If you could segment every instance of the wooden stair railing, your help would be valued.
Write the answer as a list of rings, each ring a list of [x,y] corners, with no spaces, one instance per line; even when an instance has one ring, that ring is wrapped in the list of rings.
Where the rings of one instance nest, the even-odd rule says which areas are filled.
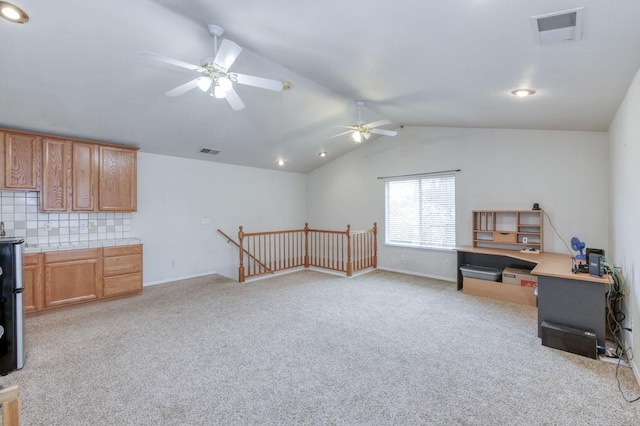
[[[257,259],[250,253],[245,249],[243,248],[234,240],[221,230],[217,228],[217,231],[227,239],[227,242],[229,242],[233,243],[236,247],[240,248],[249,256],[265,268],[268,272],[273,273],[269,268]]]
[[[238,237],[239,257],[239,282],[244,282],[246,278],[258,276],[266,273],[299,267],[307,268],[312,267],[342,272],[351,277],[354,271],[377,267],[377,226],[375,222],[373,228],[359,231],[352,231],[350,225],[343,231],[322,230],[309,228],[307,223],[303,229],[249,233],[244,232],[243,226],[239,227]],[[225,234],[219,230],[229,241],[234,241]],[[246,262],[244,256],[245,252],[249,257]]]

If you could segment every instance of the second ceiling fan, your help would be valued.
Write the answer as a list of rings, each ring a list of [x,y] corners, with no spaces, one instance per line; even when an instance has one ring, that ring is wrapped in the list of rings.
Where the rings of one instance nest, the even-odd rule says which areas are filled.
[[[337,134],[331,137],[332,138],[344,135],[350,133],[352,134],[352,138],[356,143],[360,143],[370,138],[372,134],[377,134],[387,136],[396,136],[398,132],[392,130],[378,129],[377,127],[392,123],[388,120],[383,120],[367,123],[361,119],[361,109],[365,103],[361,100],[354,101],[358,107],[358,120],[353,126],[340,126],[350,129],[350,130]]]
[[[224,38],[218,48],[218,39],[224,32],[222,28],[216,25],[208,25],[209,33],[214,37],[215,45],[214,57],[203,58],[201,65],[196,65],[150,52],[142,52],[141,54],[155,60],[167,63],[198,72],[200,76],[165,93],[169,97],[177,97],[197,87],[217,98],[225,98],[233,110],[241,110],[246,107],[233,87],[234,83],[256,87],[274,91],[282,91],[284,86],[282,81],[275,80],[243,74],[232,72],[229,69],[243,49],[234,42]]]

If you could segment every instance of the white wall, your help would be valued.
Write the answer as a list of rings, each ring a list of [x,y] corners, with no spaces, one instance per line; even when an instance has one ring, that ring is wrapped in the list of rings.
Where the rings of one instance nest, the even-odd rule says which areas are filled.
[[[436,128],[404,127],[396,137],[381,137],[309,174],[308,181],[308,221],[315,227],[340,229],[349,222],[355,230],[368,227],[376,220],[379,226],[379,241],[384,243],[384,181],[376,177],[458,169],[463,170],[456,174],[457,245],[470,245],[472,214],[473,209],[530,209],[535,201],[545,210],[567,244],[572,236],[577,236],[591,247],[608,249],[608,209],[607,205],[608,175],[608,138],[606,133],[593,132],[543,131],[487,129]],[[379,267],[454,280],[456,276],[456,253],[384,246],[379,244]],[[544,250],[551,252],[567,252],[565,245],[555,234],[547,219],[545,223]]]
[[[138,156],[138,212],[133,214],[131,236],[142,239],[144,246],[144,281],[146,285],[214,272],[237,279],[238,259],[238,250],[217,233],[218,228],[237,240],[238,226],[243,225],[246,232],[286,229],[296,226],[303,227],[306,220],[306,175],[244,167],[158,155],[140,152]],[[201,224],[202,218],[212,218],[212,224]]]
[[[634,80],[609,129],[610,139],[610,192],[609,190],[611,248],[610,257],[616,266],[622,267],[627,283],[627,290],[624,302],[625,312],[629,320],[625,324],[632,329],[640,326],[640,225],[638,221],[640,209],[640,120],[640,70]],[[625,332],[625,338],[635,354],[640,354],[640,340],[634,341],[632,334]],[[640,382],[639,366],[634,357],[634,370]]]

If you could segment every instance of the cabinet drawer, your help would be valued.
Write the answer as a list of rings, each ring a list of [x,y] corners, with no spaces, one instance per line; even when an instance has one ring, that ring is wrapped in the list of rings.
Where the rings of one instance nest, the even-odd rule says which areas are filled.
[[[31,266],[38,265],[40,261],[40,254],[38,253],[33,253],[29,254],[24,254],[23,259],[23,265],[26,266]]]
[[[496,243],[515,243],[517,242],[516,233],[514,232],[504,232],[494,231],[493,234],[493,242]]]
[[[109,257],[105,257],[103,261],[103,273],[105,277],[124,274],[141,272],[142,268],[142,257],[139,253],[134,255],[130,255]]]
[[[134,273],[132,274],[121,275],[110,277],[105,277],[103,281],[104,285],[103,293],[105,297],[135,292],[142,291],[142,273]]]
[[[131,245],[111,247],[106,247],[103,249],[104,257],[123,256],[123,255],[142,254],[142,245],[138,244],[139,245]]]
[[[44,264],[63,262],[79,260],[90,259],[98,259],[99,255],[99,249],[94,249],[70,250],[65,251],[53,252],[44,254]]]

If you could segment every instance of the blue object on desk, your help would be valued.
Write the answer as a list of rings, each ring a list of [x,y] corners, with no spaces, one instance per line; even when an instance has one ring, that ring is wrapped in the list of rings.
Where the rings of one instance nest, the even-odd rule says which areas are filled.
[[[573,250],[575,251],[579,251],[579,254],[575,255],[573,258],[577,260],[586,260],[586,257],[583,251],[585,249],[586,245],[584,242],[580,241],[577,237],[573,237],[571,240],[571,245]]]

